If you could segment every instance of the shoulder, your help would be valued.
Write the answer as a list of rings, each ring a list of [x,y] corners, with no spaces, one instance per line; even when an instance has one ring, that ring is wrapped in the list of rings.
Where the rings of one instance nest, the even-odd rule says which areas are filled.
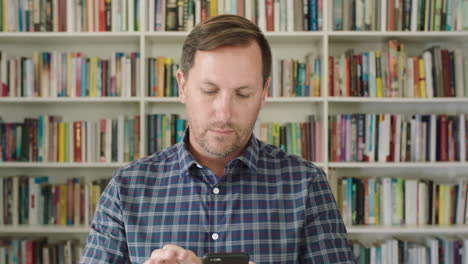
[[[140,181],[147,178],[154,178],[163,175],[163,171],[167,174],[175,170],[179,170],[178,148],[179,148],[178,144],[169,147],[161,151],[156,152],[151,155],[145,156],[128,164],[118,169],[114,172],[113,177],[116,181],[121,182],[136,181]]]
[[[312,162],[304,159],[304,158],[289,154],[282,149],[276,146],[265,143],[259,140],[259,146],[258,167],[269,174],[280,174],[284,177],[289,177],[306,179],[307,181],[326,178],[324,172]]]

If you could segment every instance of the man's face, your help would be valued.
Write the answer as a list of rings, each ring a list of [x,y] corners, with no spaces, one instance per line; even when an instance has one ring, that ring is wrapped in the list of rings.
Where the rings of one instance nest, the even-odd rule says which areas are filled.
[[[190,144],[196,151],[214,158],[226,158],[240,153],[248,142],[260,109],[264,105],[270,79],[267,82],[266,87],[263,86],[261,51],[257,43],[252,42],[247,47],[225,46],[208,51],[197,51],[193,65],[189,72],[187,80],[180,70],[177,74],[179,85],[179,95],[181,102],[186,105],[187,117],[190,130]]]

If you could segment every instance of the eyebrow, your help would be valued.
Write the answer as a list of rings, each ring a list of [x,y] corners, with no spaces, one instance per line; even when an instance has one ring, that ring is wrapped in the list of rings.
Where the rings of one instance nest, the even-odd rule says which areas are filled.
[[[206,81],[202,82],[203,84],[212,86],[218,88],[219,88],[218,85],[210,81]],[[242,85],[244,86],[237,87],[236,90],[242,90],[251,88],[250,86]]]

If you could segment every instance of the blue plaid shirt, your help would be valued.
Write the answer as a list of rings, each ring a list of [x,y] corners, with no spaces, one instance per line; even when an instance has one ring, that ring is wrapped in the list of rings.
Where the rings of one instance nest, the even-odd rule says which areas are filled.
[[[150,257],[152,251],[168,244],[174,244],[193,251],[200,257],[207,252],[248,252],[252,261],[258,264],[267,263],[352,263],[352,256],[347,240],[346,230],[324,173],[310,162],[288,154],[276,147],[264,143],[252,136],[247,147],[238,158],[234,159],[225,166],[225,175],[220,179],[209,169],[197,163],[186,147],[187,133],[183,142],[132,163],[117,170],[101,197],[95,214],[81,263],[142,263]]]

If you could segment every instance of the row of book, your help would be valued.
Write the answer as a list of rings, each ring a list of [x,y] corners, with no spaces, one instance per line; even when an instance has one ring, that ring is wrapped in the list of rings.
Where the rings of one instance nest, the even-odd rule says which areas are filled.
[[[103,59],[96,56],[87,56],[80,52],[33,52],[33,57],[17,57],[9,59],[6,53],[0,51],[0,97],[99,97],[110,96],[127,97],[140,95],[140,54],[136,52],[127,53],[119,52],[114,52],[110,59]]]
[[[317,97],[320,96],[321,82],[321,58],[310,53],[306,55],[305,60],[291,59],[275,59],[273,65],[272,84],[270,85],[269,96],[276,97],[304,97],[313,96]]]
[[[355,263],[362,264],[374,264],[383,263],[402,264],[425,263],[437,264],[441,263],[446,264],[458,264],[467,263],[468,259],[468,240],[464,239],[444,237],[430,237],[421,241],[404,239],[390,239],[371,244],[358,241],[352,241],[352,247]]]
[[[62,240],[54,242],[50,241],[46,238],[40,237],[42,238],[28,239],[0,239],[0,263],[9,264],[28,264],[32,263],[39,264],[52,264],[57,263],[78,264],[84,248],[78,240]]]
[[[140,10],[144,0],[100,0],[96,1],[88,0],[79,1],[57,0],[26,0],[22,1],[10,0],[5,0],[0,3],[0,31],[7,32],[96,32],[131,32],[140,30]]]
[[[90,225],[98,202],[102,191],[107,186],[109,179],[105,178],[97,180],[87,180],[80,178],[70,178],[64,183],[58,184],[50,183],[47,176],[34,177],[30,176],[11,176],[7,177],[0,177],[0,196],[5,198],[0,203],[0,225]]]
[[[97,122],[77,121],[66,121],[60,116],[42,115],[37,118],[25,118],[23,122],[0,122],[0,161],[60,162],[127,162],[140,158],[140,116],[127,117],[120,115],[116,118],[109,118],[101,119]]]
[[[436,114],[424,115],[418,114],[409,116],[396,114],[340,114],[329,117],[329,157],[331,161],[388,162],[405,162],[412,161],[421,162],[452,161],[467,161],[468,152],[468,115],[461,114],[457,115]]]
[[[180,118],[178,114],[150,114],[146,116],[147,118],[147,154],[149,155],[155,152],[160,151],[168,147],[181,141],[183,138],[187,124],[186,120]]]
[[[276,122],[270,123],[260,123],[260,132],[259,139],[267,143],[281,148],[285,151],[291,154],[302,157],[307,160],[320,162],[322,159],[322,146],[321,142],[322,132],[322,122],[316,119],[314,115],[310,115],[308,118],[308,122],[304,122],[298,123],[290,122],[282,124]]]
[[[338,180],[337,195],[337,202],[346,225],[412,225],[451,225],[455,224],[462,225],[468,222],[467,199],[466,195],[468,187],[467,181],[463,179],[457,184],[450,184],[436,183],[431,180],[426,180],[395,178],[369,178],[343,177]]]
[[[147,58],[148,66],[148,95],[152,97],[165,97],[178,96],[178,85],[176,77],[176,73],[179,68],[179,64],[175,63],[173,59],[167,57],[159,56],[155,58]]]
[[[334,30],[356,30],[360,31],[365,30],[380,30],[382,21],[384,24],[383,30],[392,31],[459,31],[468,29],[468,19],[463,14],[468,8],[466,1],[450,0],[387,0],[383,1],[375,0],[354,0],[348,1],[338,0],[334,0],[329,3],[332,5],[331,21]]]
[[[329,96],[387,97],[413,97],[422,98],[445,97],[468,97],[468,58],[464,58],[461,49],[450,50],[435,46],[425,50],[419,56],[408,56],[405,49],[405,45],[395,40],[389,40],[387,51],[368,51],[356,53],[351,49],[338,56],[329,56]]]
[[[188,31],[192,30],[194,26],[210,17],[222,14],[231,14],[243,16],[257,24],[262,31],[315,31],[322,30],[323,26],[323,0],[309,0],[299,1],[277,0],[149,0],[147,17],[149,31]]]
[[[468,20],[463,10],[468,10],[468,4],[466,1],[448,0],[427,0],[423,1],[419,0],[404,0],[403,2],[398,0],[387,0],[387,10],[382,14],[386,15],[387,31],[459,31],[468,29]]]

